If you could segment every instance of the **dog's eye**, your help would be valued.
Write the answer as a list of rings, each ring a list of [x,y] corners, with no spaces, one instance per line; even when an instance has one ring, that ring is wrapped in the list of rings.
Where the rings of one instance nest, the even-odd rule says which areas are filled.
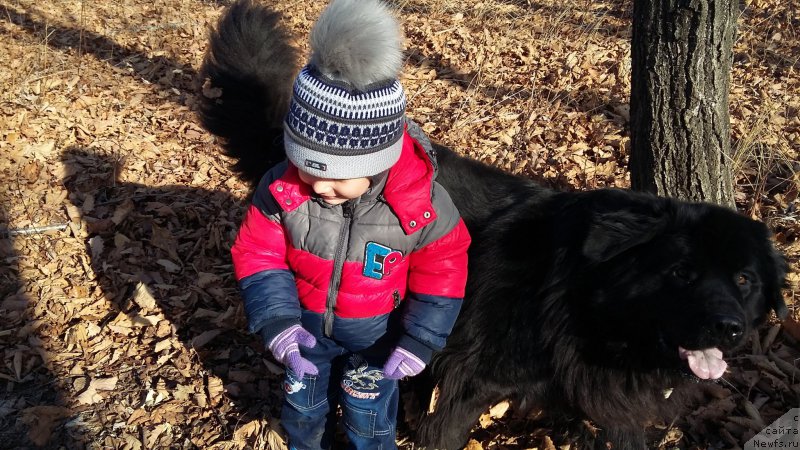
[[[739,273],[737,276],[736,281],[739,286],[747,286],[751,281],[749,275],[745,273]]]
[[[672,277],[683,282],[688,282],[692,281],[693,277],[693,273],[686,267],[681,265],[679,265],[672,268],[671,273]]]

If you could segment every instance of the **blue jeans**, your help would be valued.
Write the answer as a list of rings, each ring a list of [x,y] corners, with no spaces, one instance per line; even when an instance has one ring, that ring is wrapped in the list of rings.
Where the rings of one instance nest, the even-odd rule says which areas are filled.
[[[382,367],[391,349],[389,336],[387,332],[388,316],[365,319],[336,319],[334,323],[333,338],[322,337],[322,318],[319,314],[303,312],[302,325],[317,338],[317,345],[310,349],[301,347],[301,353],[318,367],[319,375],[306,375],[301,379],[287,369],[284,385],[285,395],[281,418],[281,422],[288,435],[290,447],[299,450],[326,450],[331,447],[336,426],[337,406],[341,406],[343,423],[349,442],[348,449],[373,449],[390,450],[396,448],[396,419],[399,395],[397,381],[383,378]]]

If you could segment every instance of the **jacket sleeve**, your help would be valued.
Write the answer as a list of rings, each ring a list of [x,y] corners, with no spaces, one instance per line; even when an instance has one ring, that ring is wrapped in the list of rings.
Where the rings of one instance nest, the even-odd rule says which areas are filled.
[[[290,326],[300,323],[300,307],[294,277],[286,262],[286,239],[276,211],[269,201],[271,196],[262,182],[257,191],[252,204],[246,214],[231,250],[235,275],[238,281],[250,332],[261,334],[267,344],[276,335]]]
[[[432,227],[423,238],[423,246],[411,253],[408,285],[409,291],[404,307],[402,319],[405,333],[401,337],[398,345],[413,353],[427,364],[434,351],[439,351],[443,348],[456,320],[462,304],[467,275],[467,252],[470,242],[468,231],[444,190],[439,187],[439,196],[447,197],[434,202],[439,219],[428,227]]]

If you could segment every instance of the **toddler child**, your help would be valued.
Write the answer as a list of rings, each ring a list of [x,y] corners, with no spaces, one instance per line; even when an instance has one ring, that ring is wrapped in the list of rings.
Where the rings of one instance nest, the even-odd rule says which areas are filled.
[[[448,194],[434,179],[436,171],[430,144],[416,125],[405,120],[406,96],[397,78],[403,62],[398,24],[387,7],[377,0],[335,0],[323,13],[312,30],[310,63],[296,76],[289,111],[284,124],[284,145],[288,160],[272,168],[260,182],[231,251],[251,332],[259,333],[275,358],[286,366],[285,399],[280,420],[294,449],[330,449],[335,429],[337,406],[342,408],[345,429],[351,448],[394,448],[399,378],[420,374],[434,352],[443,348],[460,309],[466,280],[468,233]]]

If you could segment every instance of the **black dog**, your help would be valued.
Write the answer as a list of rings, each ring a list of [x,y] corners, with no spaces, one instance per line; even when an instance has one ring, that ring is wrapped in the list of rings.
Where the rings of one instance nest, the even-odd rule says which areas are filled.
[[[470,273],[464,307],[446,349],[435,357],[429,376],[440,392],[435,411],[422,419],[416,440],[422,447],[455,449],[463,446],[474,423],[492,404],[508,398],[521,408],[538,407],[567,417],[591,419],[602,431],[595,444],[600,448],[646,448],[644,427],[653,420],[674,417],[697,379],[719,379],[726,367],[721,355],[742,344],[746,335],[774,309],[780,317],[788,313],[781,295],[786,269],[784,260],[773,247],[766,227],[733,211],[706,204],[688,203],[620,190],[600,190],[578,193],[556,192],[437,147],[439,167],[438,181],[448,189],[470,230],[474,242],[470,251]],[[256,182],[269,166],[283,159],[280,124],[297,65],[297,56],[275,13],[246,1],[235,3],[220,20],[201,71],[208,87],[223,89],[218,99],[208,88],[199,114],[206,129],[221,137],[227,154],[239,161],[235,167],[245,179]]]
[[[466,220],[473,237],[466,302],[446,349],[433,360],[432,376],[440,391],[435,411],[420,421],[417,442],[430,448],[461,448],[481,413],[504,398],[524,407],[539,407],[549,413],[591,419],[602,431],[596,446],[630,449],[646,448],[644,429],[651,420],[675,418],[698,379],[718,379],[726,367],[721,355],[742,344],[747,334],[764,320],[772,308],[782,317],[788,313],[781,294],[786,271],[785,259],[773,248],[767,226],[727,209],[707,204],[687,203],[628,191],[608,189],[576,193],[555,192],[445,151],[439,151],[440,179]]]

